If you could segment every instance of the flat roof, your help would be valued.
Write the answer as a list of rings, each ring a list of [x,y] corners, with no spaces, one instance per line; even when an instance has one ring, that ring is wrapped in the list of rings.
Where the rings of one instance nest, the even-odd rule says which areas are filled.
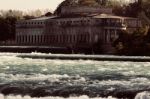
[[[120,19],[124,19],[124,17],[112,15],[106,14],[101,14],[93,16],[93,18],[105,18],[118,19],[116,18]]]
[[[137,19],[139,18],[129,17],[119,16],[107,14],[100,14],[98,15],[94,15],[91,17],[96,18],[104,18],[117,19]]]
[[[51,19],[57,17],[55,16],[50,16],[48,17],[44,16],[46,17],[41,17],[33,19],[29,19],[34,21],[38,20],[42,20],[40,21],[45,20]]]
[[[57,17],[58,16],[48,16],[50,17],[43,16],[45,17],[40,17],[32,19],[28,19],[26,20],[24,19],[17,21],[17,23],[24,22],[37,21],[43,21]]]

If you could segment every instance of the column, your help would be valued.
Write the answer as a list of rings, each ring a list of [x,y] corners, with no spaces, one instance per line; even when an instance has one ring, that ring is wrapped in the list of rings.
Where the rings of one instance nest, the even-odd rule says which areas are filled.
[[[106,33],[107,37],[107,43],[111,42],[110,41],[110,33],[108,29],[107,31],[107,35]]]

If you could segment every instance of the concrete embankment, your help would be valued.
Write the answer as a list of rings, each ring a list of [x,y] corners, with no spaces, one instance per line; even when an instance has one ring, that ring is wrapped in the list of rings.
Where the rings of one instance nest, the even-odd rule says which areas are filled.
[[[78,60],[80,59],[85,60],[89,60],[106,61],[125,61],[142,62],[150,62],[150,57],[138,56],[124,56],[102,55],[87,55],[73,54],[69,54],[72,52],[67,50],[69,49],[65,48],[54,47],[44,46],[0,46],[0,52],[11,52],[26,53],[37,52],[50,53],[54,53],[52,54],[39,55],[25,54],[21,54],[17,56],[20,57],[25,58],[42,59],[53,59],[70,60]],[[58,54],[59,53],[64,53],[62,54]],[[55,54],[56,52],[57,54]]]
[[[72,54],[74,55],[68,54],[69,55],[63,54],[55,54],[41,55],[37,55],[23,54],[25,55],[21,54],[23,55],[18,55],[18,57],[25,58],[40,59],[54,59],[69,60],[81,60],[79,59],[84,60],[90,60],[105,61],[125,61],[140,62],[150,62],[150,57],[136,56],[138,57],[130,56],[117,56],[101,55],[78,55]]]
[[[57,47],[43,46],[0,46],[0,52],[11,52],[26,53],[36,52],[51,53],[69,53],[67,54],[71,53],[71,51],[69,52],[67,48],[63,47]]]

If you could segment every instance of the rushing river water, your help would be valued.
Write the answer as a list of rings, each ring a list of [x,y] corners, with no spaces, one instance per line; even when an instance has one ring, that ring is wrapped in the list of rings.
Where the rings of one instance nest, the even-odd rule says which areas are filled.
[[[84,60],[59,60],[41,59],[23,58],[17,57],[18,53],[0,53],[0,99],[102,99],[114,99],[118,98],[137,99],[150,99],[150,62],[117,62]]]

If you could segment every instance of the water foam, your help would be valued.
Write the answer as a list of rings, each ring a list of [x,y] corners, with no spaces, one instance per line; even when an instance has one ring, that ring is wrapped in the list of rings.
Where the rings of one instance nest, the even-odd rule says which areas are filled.
[[[4,80],[8,81],[6,80],[13,81],[38,81],[49,80],[51,82],[58,81],[60,79],[65,79],[63,78],[68,79],[69,79],[69,76],[67,74],[61,75],[54,74],[52,75],[36,74],[32,75],[16,74],[17,75],[10,74],[0,73],[0,79],[4,81]]]
[[[57,74],[48,75],[40,74],[24,75],[26,74],[14,74],[16,75],[10,74],[0,73],[0,83],[4,83],[19,82],[21,81],[26,82],[45,82],[45,81],[50,83],[54,83],[59,82],[64,83],[69,82],[67,83],[78,84],[84,83],[86,82],[86,78],[79,76],[81,75],[70,76],[66,74],[61,75]]]
[[[5,96],[1,94],[0,95],[0,99],[117,99],[110,96],[106,98],[99,97],[93,98],[91,98],[85,95],[77,97],[71,97],[67,98],[59,97],[54,97],[48,96],[50,97],[45,97],[33,98],[29,96],[19,96],[21,95],[13,96],[14,95]]]
[[[135,98],[136,99],[150,99],[150,92],[143,91],[145,92],[138,93]]]
[[[99,93],[99,89],[100,89],[105,92],[114,92],[120,90],[121,90],[121,92],[125,91],[130,92],[130,90],[133,90],[134,94],[133,96],[135,96],[136,92],[140,90],[144,90],[150,88],[150,62],[112,62],[104,61],[82,60],[58,60],[60,59],[55,60],[47,59],[48,60],[43,59],[21,58],[16,56],[21,54],[30,55],[42,55],[46,56],[52,54],[38,53],[27,53],[29,54],[23,53],[0,53],[0,84],[12,84],[12,85],[5,87],[10,87],[15,86],[20,84],[20,85],[24,84],[27,85],[31,83],[31,85],[34,84],[34,87],[40,87],[48,85],[63,85],[67,87],[68,89],[65,90],[71,90],[66,86],[72,86],[74,89],[74,85],[77,89],[79,88],[75,86],[80,86],[87,90],[87,91],[91,91],[90,93],[95,92]],[[32,98],[28,96],[23,97],[19,96],[6,96],[0,95],[6,99],[39,99],[46,99],[46,97],[44,98]],[[76,99],[91,99],[87,96],[84,96],[85,98],[82,96],[79,97],[74,97]],[[65,98],[57,97],[51,97],[53,98],[48,97],[48,99],[63,99]],[[138,97],[143,95],[138,94]],[[94,94],[95,97],[98,94]],[[70,98],[67,99],[73,99],[73,97]],[[112,97],[114,95],[112,94],[111,94]],[[6,98],[6,97],[10,97],[11,98]],[[21,86],[17,86],[17,88],[19,87]],[[32,85],[31,88],[33,87]],[[78,94],[81,95],[83,94]],[[85,94],[88,95],[90,94]]]

